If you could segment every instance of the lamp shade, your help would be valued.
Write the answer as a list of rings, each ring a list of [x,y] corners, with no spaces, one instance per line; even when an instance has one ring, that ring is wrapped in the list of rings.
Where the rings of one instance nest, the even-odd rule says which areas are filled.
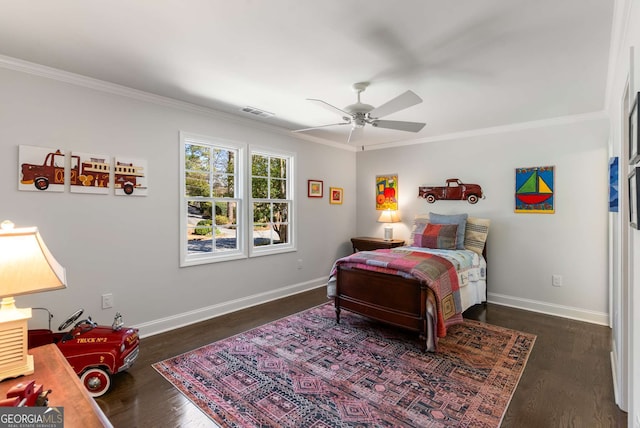
[[[9,222],[3,222],[0,231],[0,297],[5,297],[21,295],[66,288],[66,271],[55,259],[46,246],[36,227],[22,228],[12,228],[13,224]]]
[[[396,211],[388,210],[384,210],[381,214],[378,220],[376,221],[383,223],[393,223],[401,221]]]

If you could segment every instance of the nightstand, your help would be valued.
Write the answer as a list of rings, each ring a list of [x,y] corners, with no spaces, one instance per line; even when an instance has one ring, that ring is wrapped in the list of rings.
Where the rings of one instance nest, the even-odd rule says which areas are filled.
[[[388,249],[403,246],[405,242],[404,240],[385,240],[380,238],[368,237],[356,237],[351,239],[354,252],[361,251],[366,251],[380,249]]]

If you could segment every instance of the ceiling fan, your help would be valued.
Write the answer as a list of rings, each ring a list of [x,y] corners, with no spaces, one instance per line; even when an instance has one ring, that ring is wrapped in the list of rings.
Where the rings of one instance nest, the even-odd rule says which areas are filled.
[[[409,90],[396,97],[376,108],[360,101],[360,94],[369,86],[369,82],[359,82],[352,85],[353,91],[357,93],[357,102],[347,106],[343,109],[338,108],[322,100],[316,99],[308,99],[308,100],[341,116],[344,122],[335,123],[296,130],[292,132],[303,132],[332,126],[345,125],[351,125],[351,130],[347,142],[355,141],[361,138],[364,126],[368,124],[374,127],[413,132],[418,132],[427,124],[423,123],[403,121],[387,120],[378,119],[422,102],[421,98],[413,92]]]

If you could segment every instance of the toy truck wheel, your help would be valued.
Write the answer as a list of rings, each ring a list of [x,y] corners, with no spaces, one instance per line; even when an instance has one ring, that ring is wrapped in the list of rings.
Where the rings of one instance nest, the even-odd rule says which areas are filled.
[[[434,203],[436,199],[434,195],[430,194],[425,197],[427,198],[425,198],[428,203]]]
[[[123,189],[124,193],[128,195],[132,194],[134,190],[134,186],[130,183],[127,183],[123,185]]]
[[[47,178],[45,177],[39,177],[34,180],[34,186],[39,190],[46,190],[49,186],[49,182]]]
[[[104,395],[109,389],[111,385],[111,378],[108,372],[101,368],[93,367],[88,369],[81,375],[80,379],[83,384],[89,393],[89,395],[95,398]]]
[[[474,204],[478,202],[478,196],[473,194],[472,194],[467,197],[467,201],[471,204]]]

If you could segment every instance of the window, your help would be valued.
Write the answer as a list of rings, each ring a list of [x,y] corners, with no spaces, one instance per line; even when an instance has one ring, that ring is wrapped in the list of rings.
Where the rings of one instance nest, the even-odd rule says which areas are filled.
[[[292,210],[292,204],[290,184],[290,175],[291,157],[286,155],[278,155],[262,151],[253,151],[251,155],[251,213],[253,221],[253,242],[252,253],[271,251],[280,247],[289,247],[291,242],[290,231],[290,214]]]
[[[293,155],[264,149],[252,151],[247,162],[245,154],[247,150],[246,144],[181,133],[181,244],[181,266],[222,261],[294,250],[292,228],[293,199],[292,182]]]

